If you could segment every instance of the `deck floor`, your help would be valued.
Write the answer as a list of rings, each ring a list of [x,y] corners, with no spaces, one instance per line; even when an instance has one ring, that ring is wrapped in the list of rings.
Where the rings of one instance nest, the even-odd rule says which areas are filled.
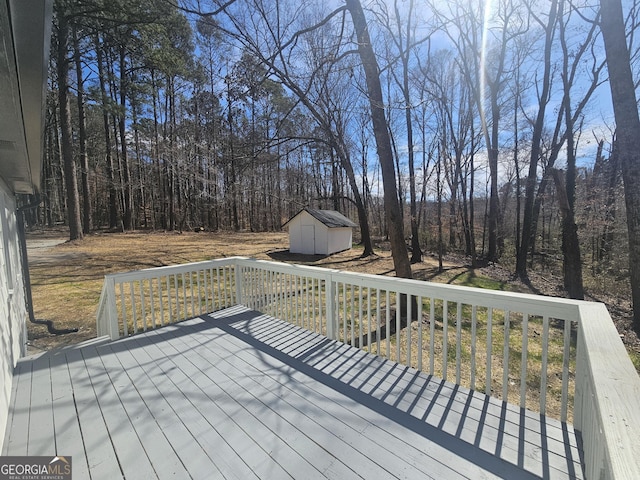
[[[583,478],[577,441],[572,427],[366,353],[240,306],[114,342],[103,339],[21,360],[15,371],[10,415],[2,455],[72,455],[74,479],[152,478],[299,479],[328,478],[340,479],[431,478],[436,479],[479,478]]]

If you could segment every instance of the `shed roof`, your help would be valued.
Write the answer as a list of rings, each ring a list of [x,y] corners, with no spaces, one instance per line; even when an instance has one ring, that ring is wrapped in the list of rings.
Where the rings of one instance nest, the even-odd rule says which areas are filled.
[[[304,208],[290,219],[282,226],[284,227],[300,214],[305,211],[329,228],[348,227],[358,227],[355,223],[337,211],[329,210],[323,210]]]

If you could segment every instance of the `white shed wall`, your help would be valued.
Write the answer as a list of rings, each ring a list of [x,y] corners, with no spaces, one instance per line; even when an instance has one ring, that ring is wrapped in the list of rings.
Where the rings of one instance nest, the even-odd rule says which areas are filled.
[[[288,227],[289,229],[290,251],[292,253],[328,255],[351,248],[352,240],[352,230],[350,227],[330,228],[305,211],[301,211],[297,216],[290,220]],[[313,241],[308,238],[310,228],[313,228]]]
[[[350,249],[352,246],[352,228],[348,227],[343,227],[339,228],[334,228],[330,229],[329,243],[328,247],[329,249],[329,253],[334,253]]]
[[[27,340],[26,323],[27,313],[25,304],[21,258],[15,212],[16,208],[14,197],[10,192],[5,183],[0,180],[0,349],[0,452],[2,449],[11,395],[12,379],[12,373],[18,359],[25,354]]]

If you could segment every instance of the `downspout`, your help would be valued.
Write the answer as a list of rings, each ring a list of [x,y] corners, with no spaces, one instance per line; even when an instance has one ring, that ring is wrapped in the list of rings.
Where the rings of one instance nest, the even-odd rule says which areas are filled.
[[[25,300],[30,322],[34,324],[46,325],[50,334],[59,335],[78,332],[78,328],[68,329],[56,329],[51,320],[37,320],[34,315],[30,276],[27,254],[27,250],[24,220],[24,211],[34,209],[41,203],[40,195],[36,194],[33,202],[17,209],[18,236],[20,245],[22,269],[24,278],[23,286],[25,295]]]

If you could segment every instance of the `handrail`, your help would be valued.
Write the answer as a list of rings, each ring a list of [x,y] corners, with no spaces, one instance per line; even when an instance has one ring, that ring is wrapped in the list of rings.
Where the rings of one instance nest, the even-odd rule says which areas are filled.
[[[587,479],[640,479],[640,462],[637,457],[640,452],[640,412],[637,405],[640,394],[640,380],[604,304],[583,302],[578,306],[582,323],[578,335],[578,355],[576,369],[576,394],[574,428],[582,433],[585,462],[585,475]]]
[[[97,314],[98,335],[109,334],[113,339],[238,304],[243,305],[402,363],[422,369],[447,380],[447,375],[458,383],[548,415],[552,409],[561,420],[573,420],[576,430],[582,432],[586,478],[640,478],[640,464],[635,460],[640,444],[640,414],[636,407],[640,392],[640,381],[604,305],[590,302],[448,285],[237,257],[221,259],[106,276]],[[532,384],[539,391],[530,398]]]

